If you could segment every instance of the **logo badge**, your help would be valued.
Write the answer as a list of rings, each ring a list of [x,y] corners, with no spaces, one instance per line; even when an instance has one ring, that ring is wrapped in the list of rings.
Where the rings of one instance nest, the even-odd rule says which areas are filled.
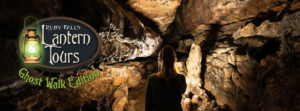
[[[91,26],[86,23],[76,19],[65,17],[51,17],[49,18],[45,18],[33,23],[26,27],[25,26],[25,31],[22,32],[19,37],[19,41],[20,57],[22,58],[24,65],[29,65],[46,71],[57,72],[63,72],[77,70],[90,64],[96,59],[98,58],[101,51],[101,47],[102,45],[101,40],[98,34]]]

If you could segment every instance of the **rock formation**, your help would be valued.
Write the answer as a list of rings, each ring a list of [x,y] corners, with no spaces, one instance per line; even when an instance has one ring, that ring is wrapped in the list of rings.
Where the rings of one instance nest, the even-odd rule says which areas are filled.
[[[146,17],[154,21],[159,27],[158,29],[162,32],[164,32],[166,31],[168,26],[172,23],[175,18],[176,12],[177,7],[181,4],[181,0],[130,0],[128,1],[130,5],[134,10],[135,11],[141,13]]]
[[[190,50],[189,58],[188,58],[186,63],[187,69],[186,79],[187,85],[187,92],[198,92],[199,88],[200,87],[202,86],[202,82],[200,77],[201,69],[201,64],[202,56],[201,49],[199,45],[193,44],[191,47],[191,52]]]

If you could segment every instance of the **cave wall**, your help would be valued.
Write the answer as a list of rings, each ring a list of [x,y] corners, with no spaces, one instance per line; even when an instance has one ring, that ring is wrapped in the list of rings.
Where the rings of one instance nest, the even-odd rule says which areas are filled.
[[[248,4],[243,6],[235,5],[235,8],[230,9],[257,10],[250,16],[234,16],[234,19],[227,19],[237,13],[226,13],[227,17],[223,17],[217,22],[208,23],[216,19],[212,18],[207,21],[203,20],[201,25],[195,25],[197,22],[190,19],[179,22],[175,20],[169,27],[175,33],[181,32],[183,35],[190,34],[194,36],[194,43],[201,45],[202,56],[198,59],[202,59],[200,76],[202,80],[207,94],[212,101],[215,100],[218,106],[216,109],[221,109],[238,111],[267,110],[299,110],[297,106],[300,103],[296,100],[299,95],[299,84],[296,80],[299,78],[297,73],[299,69],[298,65],[294,65],[299,60],[298,51],[298,39],[299,35],[295,34],[298,30],[299,2],[295,1],[266,1],[254,2],[258,6],[253,7],[254,0],[252,1],[236,1],[239,2],[248,2]],[[201,88],[192,90],[193,95],[201,95]],[[187,23],[194,24],[195,27],[183,28]],[[225,8],[218,12],[209,14],[214,14],[229,10]],[[251,15],[247,12],[241,11],[240,14]],[[290,59],[294,59],[292,63],[286,62]],[[203,105],[204,102],[199,102],[198,107]],[[172,29],[172,25],[177,28],[179,29]],[[276,5],[272,2],[278,2]],[[256,7],[261,5],[265,7]],[[186,17],[187,15],[177,17]],[[192,102],[192,97],[186,97],[191,99]],[[194,106],[191,103],[190,107]],[[214,107],[209,108],[214,110]],[[176,26],[181,25],[181,27]],[[191,52],[193,47],[192,45]]]
[[[178,8],[174,22],[170,24],[165,34],[169,34],[182,35],[192,33],[196,28],[202,24],[220,24],[221,26],[226,25],[233,25],[239,23],[241,24],[237,27],[245,26],[241,22],[255,19],[256,25],[258,25],[262,22],[261,18],[267,18],[273,21],[280,21],[284,15],[288,10],[293,11],[297,10],[299,3],[292,0],[183,0],[181,4]],[[235,30],[237,29],[232,29]]]
[[[165,40],[178,47],[178,52],[189,54],[188,58],[201,60],[201,65],[197,64],[186,62],[187,69],[192,68],[197,68],[191,71],[188,70],[187,74],[197,71],[198,67],[202,68],[198,76],[203,80],[197,84],[190,86],[190,92],[183,99],[183,104],[187,111],[200,109],[213,110],[226,110],[243,111],[262,110],[267,111],[272,110],[299,110],[297,106],[299,103],[296,99],[299,95],[298,73],[299,67],[295,64],[299,60],[298,53],[298,32],[299,1],[275,0],[255,1],[257,0],[236,0],[232,1],[214,0],[207,1],[203,0],[193,1],[183,0],[178,9],[174,22],[170,24],[166,33]],[[194,44],[200,45],[201,50],[192,50],[196,47],[189,42],[191,38],[191,35]],[[292,63],[286,62],[290,59],[294,59]],[[199,98],[199,102],[195,101],[194,97]],[[198,52],[201,56],[192,54]],[[190,52],[185,49],[190,47]],[[185,76],[189,79],[194,79],[190,77]]]

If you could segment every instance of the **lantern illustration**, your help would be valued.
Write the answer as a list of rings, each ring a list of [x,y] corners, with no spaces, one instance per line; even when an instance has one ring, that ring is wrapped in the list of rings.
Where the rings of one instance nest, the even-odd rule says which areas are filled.
[[[23,35],[22,50],[22,55],[25,59],[25,64],[36,64],[40,63],[39,59],[41,58],[41,54],[42,54],[40,47],[41,41],[41,37],[37,34],[36,33],[36,29],[27,29],[28,33],[27,33]]]

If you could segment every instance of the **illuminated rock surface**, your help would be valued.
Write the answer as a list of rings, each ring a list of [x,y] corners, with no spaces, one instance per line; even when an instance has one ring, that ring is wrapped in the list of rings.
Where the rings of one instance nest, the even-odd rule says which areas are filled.
[[[164,32],[166,31],[168,26],[172,23],[175,18],[175,17],[177,10],[176,10],[179,5],[180,5],[181,1],[182,0],[129,0],[128,2],[130,5],[134,10],[135,11],[141,13],[146,17],[154,21],[159,27],[158,29],[162,32]]]
[[[200,86],[201,88],[202,82],[199,74],[201,73],[201,66],[202,54],[201,49],[199,45],[193,44],[191,47],[191,52],[190,50],[189,58],[188,58],[186,63],[187,73],[186,75],[187,89],[188,92],[197,92],[199,89]]]
[[[259,27],[256,27],[254,24],[250,23],[246,25],[246,26],[241,29],[240,28],[235,32],[233,34],[233,38],[236,39],[243,37],[249,37],[253,36],[252,37],[256,35],[260,36],[271,37],[279,37],[283,34],[282,33],[280,30],[281,22],[272,23],[268,20],[264,21]]]

